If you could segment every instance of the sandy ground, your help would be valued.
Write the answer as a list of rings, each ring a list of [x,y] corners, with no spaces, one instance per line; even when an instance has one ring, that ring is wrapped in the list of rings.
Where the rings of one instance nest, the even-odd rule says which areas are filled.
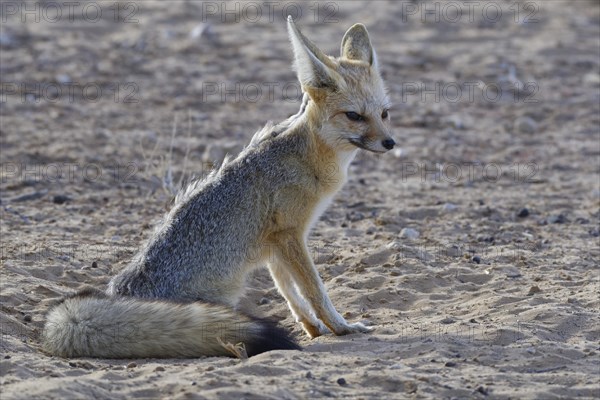
[[[227,399],[386,398],[597,398],[600,394],[599,301],[600,11],[596,1],[559,1],[455,3],[369,2],[277,3],[271,11],[265,3],[221,3],[137,1],[92,3],[103,12],[100,19],[92,8],[63,9],[60,18],[48,2],[28,3],[31,16],[20,2],[3,2],[1,36],[1,197],[0,388],[3,399],[38,399],[223,398]],[[168,205],[171,189],[188,176],[206,174],[212,162],[239,150],[266,120],[282,120],[297,110],[298,98],[283,15],[289,5],[303,31],[327,52],[337,55],[342,34],[352,23],[363,22],[369,28],[393,102],[392,120],[399,149],[381,156],[361,153],[352,165],[349,182],[314,229],[310,241],[318,267],[336,307],[350,321],[363,320],[377,327],[374,333],[309,340],[294,321],[264,269],[251,278],[244,308],[256,315],[276,319],[298,339],[305,351],[274,351],[248,359],[131,360],[63,359],[41,354],[38,339],[49,303],[88,284],[101,288],[129,259]]]

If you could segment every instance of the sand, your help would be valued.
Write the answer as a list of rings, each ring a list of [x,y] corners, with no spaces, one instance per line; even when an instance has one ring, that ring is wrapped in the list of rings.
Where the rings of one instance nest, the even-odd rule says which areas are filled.
[[[212,162],[240,150],[267,120],[283,120],[299,106],[284,20],[284,3],[275,6],[271,19],[264,3],[230,3],[225,22],[221,3],[143,1],[120,4],[116,19],[114,3],[93,3],[104,12],[96,21],[92,10],[74,9],[72,21],[65,5],[61,18],[44,2],[22,24],[23,4],[11,1],[0,35],[2,80],[1,173],[0,391],[3,399],[183,399],[432,398],[549,399],[596,398],[600,397],[599,318],[600,116],[599,6],[593,1],[537,1],[525,3],[484,2],[470,14],[466,2],[452,2],[464,11],[459,21],[446,3],[361,1],[306,4],[297,25],[325,51],[337,55],[342,34],[352,23],[363,22],[369,29],[394,106],[390,115],[399,147],[384,155],[360,153],[350,168],[350,179],[309,237],[315,261],[335,306],[350,321],[363,321],[376,327],[374,333],[309,339],[296,324],[265,269],[251,276],[242,308],[258,316],[275,319],[297,339],[304,351],[274,351],[244,360],[226,358],[142,360],[62,359],[41,353],[39,336],[49,304],[87,285],[101,288],[126,264],[168,206],[172,189],[190,176],[209,172]],[[423,21],[425,6],[435,11]],[[494,22],[497,8],[504,15]]]

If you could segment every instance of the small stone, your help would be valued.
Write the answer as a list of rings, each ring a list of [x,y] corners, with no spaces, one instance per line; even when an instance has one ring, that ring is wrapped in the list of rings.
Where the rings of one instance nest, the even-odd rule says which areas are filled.
[[[197,382],[196,381],[192,381],[191,384],[193,386],[197,385]]]
[[[529,210],[527,208],[523,208],[517,213],[517,217],[521,218],[525,218],[529,216]]]
[[[559,224],[566,223],[567,221],[566,217],[562,214],[557,214],[559,215],[553,215],[549,217],[548,216],[547,222],[553,224]]]
[[[445,366],[448,367],[455,367],[457,364],[456,363],[452,361],[449,361],[445,363]]]
[[[472,259],[473,262],[477,264],[480,264],[481,263],[481,259],[480,256],[473,256]]]
[[[132,363],[127,364],[127,368],[129,369],[138,367],[136,366],[138,365],[134,362],[130,362]]]
[[[452,203],[446,203],[442,206],[442,210],[446,212],[450,212],[454,211],[458,208],[457,205],[456,205]]]
[[[58,204],[63,204],[67,202],[72,200],[69,196],[63,195],[55,195],[53,198],[53,203]]]
[[[528,349],[527,347],[527,352],[530,354],[536,354],[536,351],[534,347],[529,347]]]
[[[15,36],[11,34],[7,33],[2,33],[4,34],[0,34],[0,46],[10,48],[15,48],[19,46],[19,43]]]
[[[346,386],[347,384],[346,380],[344,378],[341,378],[337,379],[337,381],[338,385],[342,386]]]
[[[600,83],[600,78],[597,73],[591,72],[584,75],[582,80],[584,85],[588,86],[589,85],[599,85]]]
[[[410,239],[417,239],[420,235],[420,234],[417,230],[410,228],[403,228],[400,233],[400,237]]]
[[[80,361],[77,366],[84,369],[89,370],[96,368],[94,366],[94,365],[89,362],[85,361]]]
[[[511,266],[504,268],[504,272],[508,278],[517,278],[522,276],[522,275],[519,269],[515,267],[509,267]]]
[[[483,387],[484,386],[479,386],[476,390],[477,392],[482,394],[486,396],[487,396],[489,392],[488,393],[488,389]]]
[[[5,354],[4,359],[9,359],[12,357],[10,355],[6,355]]]
[[[27,322],[31,322],[32,320],[32,316],[28,314],[25,314],[23,318],[24,321]]]
[[[165,368],[161,366],[157,366],[154,370],[156,372],[161,372],[165,371]]]
[[[395,250],[400,250],[402,247],[401,243],[398,241],[393,241],[386,245],[386,246],[388,249]]]
[[[98,263],[95,261],[93,261],[91,265],[92,268],[96,268],[98,267]]]
[[[465,127],[465,125],[463,121],[460,117],[459,115],[451,115],[446,119],[449,126],[453,127],[454,129],[458,129],[458,130],[466,128]]]
[[[72,81],[71,77],[65,74],[59,74],[55,76],[56,81],[59,83],[64,85],[65,84],[71,83]]]
[[[312,373],[310,372],[312,371],[308,371],[305,375],[306,378],[309,379],[314,379],[314,377]]]
[[[536,121],[529,117],[525,116],[516,119],[514,126],[517,131],[521,133],[530,134],[534,133],[538,130],[538,125]]]
[[[531,287],[527,295],[530,296],[534,295],[534,294],[542,292],[541,291],[541,289],[536,285],[535,285]]]

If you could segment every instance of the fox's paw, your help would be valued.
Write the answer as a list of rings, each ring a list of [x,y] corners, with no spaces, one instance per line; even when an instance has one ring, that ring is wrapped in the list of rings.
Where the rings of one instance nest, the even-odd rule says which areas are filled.
[[[373,327],[365,326],[365,325],[359,322],[356,323],[348,324],[344,326],[340,329],[334,332],[337,335],[343,335],[355,333],[368,333],[373,331],[376,329]]]
[[[302,324],[303,328],[310,338],[315,338],[324,334],[329,333],[329,329],[319,320],[315,321],[317,322],[312,323],[306,322],[308,321],[303,321]]]

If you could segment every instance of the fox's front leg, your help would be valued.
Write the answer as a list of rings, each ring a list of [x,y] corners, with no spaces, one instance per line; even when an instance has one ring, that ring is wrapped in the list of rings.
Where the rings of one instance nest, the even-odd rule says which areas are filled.
[[[279,259],[274,262],[270,262],[268,266],[272,277],[280,293],[286,300],[291,311],[297,322],[301,324],[305,332],[312,338],[317,337],[329,332],[329,329],[316,317],[312,308],[298,291],[293,278],[289,270],[289,265],[284,261]]]
[[[278,251],[280,258],[287,266],[301,295],[305,298],[312,308],[315,314],[331,331],[337,335],[342,335],[359,332],[369,332],[374,329],[359,323],[349,324],[336,310],[327,294],[324,286],[310,256],[302,235],[294,231],[293,232],[279,233],[277,243]]]

